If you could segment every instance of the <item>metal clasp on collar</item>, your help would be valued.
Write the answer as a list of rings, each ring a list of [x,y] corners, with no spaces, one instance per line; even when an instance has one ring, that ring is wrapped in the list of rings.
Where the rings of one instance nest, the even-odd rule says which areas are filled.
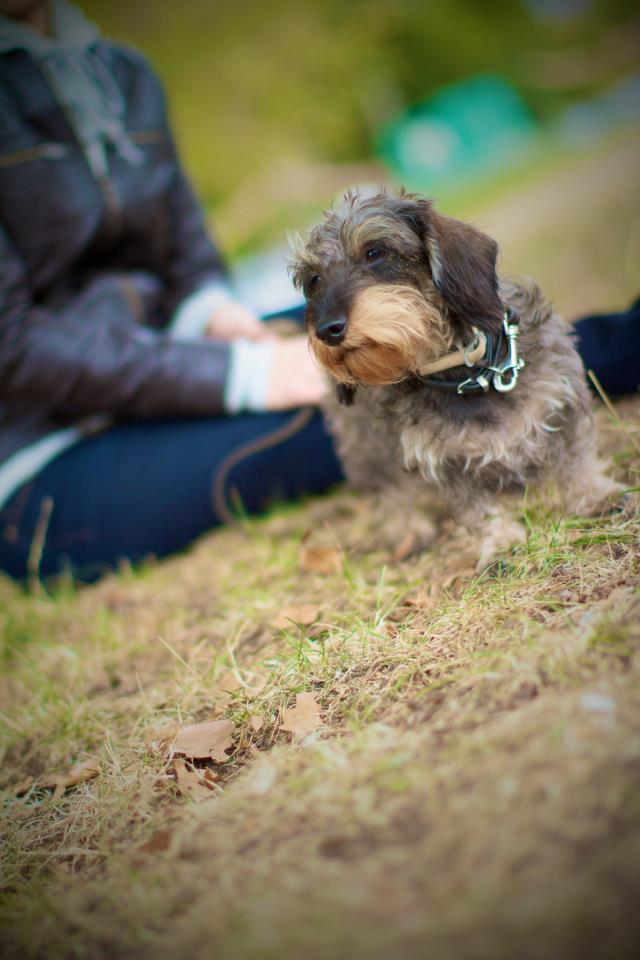
[[[517,317],[508,310],[504,313],[503,328],[507,341],[508,353],[503,363],[494,368],[493,385],[497,392],[506,393],[512,391],[517,385],[519,372],[525,365],[524,359],[518,356],[517,342],[519,334],[519,322]]]
[[[478,373],[477,375],[470,377],[458,384],[456,391],[458,395],[464,396],[470,393],[474,390],[477,392],[478,388],[484,393],[488,392],[490,385],[490,381],[482,373]]]

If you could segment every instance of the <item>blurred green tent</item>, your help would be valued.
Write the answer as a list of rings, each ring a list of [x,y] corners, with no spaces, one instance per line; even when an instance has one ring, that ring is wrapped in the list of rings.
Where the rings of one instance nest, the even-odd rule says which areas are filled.
[[[441,89],[387,125],[379,137],[378,154],[399,181],[418,190],[440,190],[497,172],[517,162],[539,136],[539,127],[513,86],[498,75],[478,75]]]

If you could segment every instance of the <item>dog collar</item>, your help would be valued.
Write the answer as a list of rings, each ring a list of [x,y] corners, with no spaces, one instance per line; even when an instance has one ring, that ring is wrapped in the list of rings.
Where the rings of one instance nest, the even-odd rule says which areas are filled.
[[[430,386],[464,396],[472,396],[487,393],[492,386],[499,393],[510,393],[517,385],[519,372],[525,365],[524,359],[518,355],[519,315],[508,307],[504,312],[502,328],[498,335],[484,334],[473,327],[474,338],[468,345],[433,362],[422,367],[418,372],[418,379]],[[473,368],[479,368],[470,377],[445,380],[428,375],[463,365]],[[506,354],[502,362],[498,361],[506,342]]]

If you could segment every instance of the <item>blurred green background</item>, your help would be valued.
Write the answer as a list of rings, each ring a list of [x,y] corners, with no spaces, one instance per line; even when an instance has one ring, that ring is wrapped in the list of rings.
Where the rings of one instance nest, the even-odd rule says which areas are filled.
[[[505,79],[518,96],[523,115],[543,135],[523,153],[540,163],[539,142],[563,150],[572,138],[596,136],[582,113],[567,125],[562,120],[637,70],[639,34],[636,4],[622,0],[515,0],[511,2],[462,0],[226,0],[78,0],[87,14],[98,22],[105,34],[138,47],[149,57],[167,87],[173,121],[185,165],[215,223],[222,244],[233,257],[283,240],[285,226],[302,226],[337,192],[350,183],[408,179],[392,160],[399,155],[391,140],[404,130],[402,118],[444,87],[485,73]],[[472,155],[469,169],[456,179],[458,191],[485,188],[477,176],[474,181]],[[437,182],[438,195],[447,194],[447,183]],[[432,182],[414,184],[428,191]]]

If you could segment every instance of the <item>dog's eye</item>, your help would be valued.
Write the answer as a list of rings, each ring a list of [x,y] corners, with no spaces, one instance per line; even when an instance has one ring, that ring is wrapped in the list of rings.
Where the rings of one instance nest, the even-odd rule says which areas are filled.
[[[372,247],[366,251],[365,258],[368,263],[375,263],[381,261],[385,256],[386,252],[383,248],[379,247]]]
[[[319,286],[321,279],[320,275],[314,275],[306,281],[304,288],[306,296],[309,296]]]

